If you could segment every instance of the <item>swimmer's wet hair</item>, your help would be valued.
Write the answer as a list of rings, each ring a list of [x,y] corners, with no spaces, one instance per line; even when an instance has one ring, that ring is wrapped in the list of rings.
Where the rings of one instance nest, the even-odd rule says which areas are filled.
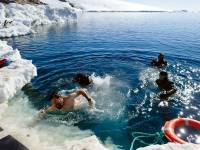
[[[86,86],[90,84],[91,84],[91,79],[90,81],[89,75],[81,73],[79,73],[75,75],[73,79],[73,82],[77,82],[78,83],[82,86]]]
[[[53,91],[49,97],[49,101],[50,100],[57,96],[59,97],[60,95],[58,91]]]
[[[168,73],[164,71],[162,71],[161,70],[160,75],[164,76],[168,76]]]
[[[88,78],[90,77],[86,74],[81,73],[77,73],[74,78],[74,79],[83,78]]]
[[[164,54],[162,53],[158,54],[161,56],[164,56]]]

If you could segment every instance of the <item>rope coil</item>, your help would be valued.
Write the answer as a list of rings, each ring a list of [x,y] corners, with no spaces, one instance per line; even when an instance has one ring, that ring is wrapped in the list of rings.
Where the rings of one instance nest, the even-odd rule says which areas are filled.
[[[161,131],[162,132],[157,132],[153,134],[146,133],[140,132],[133,132],[132,135],[134,138],[131,144],[130,150],[135,150],[133,149],[136,141],[137,141],[146,146],[152,145],[153,144],[153,145],[158,144],[164,144],[163,137],[164,137],[164,133]],[[147,138],[154,138],[153,143],[151,143],[145,142],[145,140],[142,140]]]

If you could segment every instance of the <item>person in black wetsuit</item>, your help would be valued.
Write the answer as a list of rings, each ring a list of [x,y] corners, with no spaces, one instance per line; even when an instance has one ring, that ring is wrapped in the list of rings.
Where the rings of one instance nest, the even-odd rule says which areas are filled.
[[[167,61],[164,59],[165,57],[161,52],[158,57],[158,59],[153,60],[151,63],[151,65],[157,67],[157,68],[161,68],[167,65]]]
[[[171,82],[168,78],[168,73],[164,71],[161,71],[159,75],[159,79],[156,80],[156,82],[161,91],[160,96],[161,99],[166,99],[170,96],[172,95],[177,91],[175,86],[173,82]]]
[[[91,84],[92,82],[92,81],[88,75],[81,73],[79,73],[75,75],[73,79],[73,82],[78,83],[81,87],[85,87]]]

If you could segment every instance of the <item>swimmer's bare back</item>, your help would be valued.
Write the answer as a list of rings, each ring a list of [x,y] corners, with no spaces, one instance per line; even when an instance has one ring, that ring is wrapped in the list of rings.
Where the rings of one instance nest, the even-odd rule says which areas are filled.
[[[78,102],[76,99],[76,98],[80,96],[80,93],[77,91],[76,91],[72,93],[64,97],[63,96],[64,103],[63,108],[60,110],[65,111],[73,111]]]
[[[77,97],[82,96],[86,98],[88,102],[89,107],[92,108],[93,108],[93,103],[92,99],[85,91],[81,90],[77,90],[73,92],[66,96],[62,97],[63,99],[64,104],[63,105],[61,109],[57,109],[56,105],[54,104],[53,104],[49,107],[47,109],[43,110],[40,111],[37,118],[40,120],[44,117],[47,113],[52,112],[56,110],[67,111],[73,111],[75,107],[75,106],[80,105],[76,103],[80,103],[77,101],[81,101],[76,99]]]

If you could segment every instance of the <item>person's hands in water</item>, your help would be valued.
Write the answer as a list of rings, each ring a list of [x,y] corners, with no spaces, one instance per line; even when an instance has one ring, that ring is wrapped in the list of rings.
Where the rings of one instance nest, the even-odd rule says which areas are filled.
[[[167,95],[167,91],[163,90],[164,91],[161,91],[159,95],[160,99],[164,99],[168,96],[165,95]]]
[[[42,119],[43,119],[46,114],[46,113],[45,109],[41,109],[39,112],[37,117],[38,121]]]
[[[90,108],[93,108],[94,106],[93,99],[92,98],[88,98],[88,103]]]

